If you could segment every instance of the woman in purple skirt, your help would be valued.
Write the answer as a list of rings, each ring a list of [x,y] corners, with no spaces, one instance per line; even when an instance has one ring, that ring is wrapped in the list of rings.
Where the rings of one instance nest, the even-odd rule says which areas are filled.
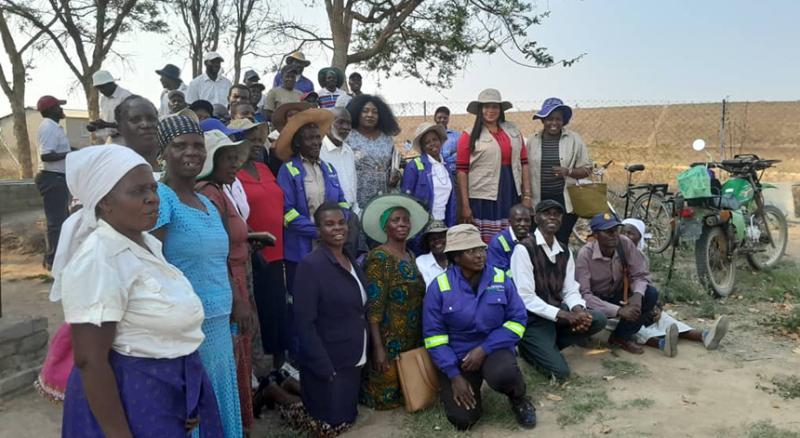
[[[67,383],[63,414],[62,437],[185,437],[190,430],[200,424],[203,438],[223,436],[215,397],[196,350],[204,338],[201,327],[204,317],[202,304],[183,274],[163,258],[160,242],[148,233],[158,218],[159,197],[150,165],[132,149],[116,145],[103,145],[86,148],[68,155],[66,177],[69,190],[82,201],[83,207],[64,223],[61,244],[54,265],[54,282],[51,299],[62,301],[66,322],[71,325],[75,364]]]

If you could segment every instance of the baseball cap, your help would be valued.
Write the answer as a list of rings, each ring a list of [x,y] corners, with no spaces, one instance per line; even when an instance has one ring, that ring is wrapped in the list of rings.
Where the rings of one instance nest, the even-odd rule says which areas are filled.
[[[57,105],[63,105],[68,102],[65,100],[61,100],[49,95],[41,96],[37,103],[36,108],[38,112],[42,112]]]
[[[260,77],[256,71],[252,70],[248,70],[244,75],[244,81],[256,80],[256,81],[260,80]]]
[[[590,227],[592,232],[603,231],[622,225],[615,213],[608,212],[596,214],[591,220],[590,223]]]
[[[205,62],[211,61],[217,59],[219,59],[224,62],[224,58],[217,52],[211,51],[213,52],[207,52],[204,57],[203,60]]]
[[[117,82],[116,80],[111,74],[111,73],[105,70],[99,70],[94,73],[92,77],[93,87],[95,87],[109,83]]]

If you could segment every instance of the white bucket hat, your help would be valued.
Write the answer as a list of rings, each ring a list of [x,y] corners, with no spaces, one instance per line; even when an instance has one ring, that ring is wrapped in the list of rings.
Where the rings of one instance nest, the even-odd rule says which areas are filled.
[[[92,79],[93,87],[95,87],[109,83],[112,83],[118,81],[111,74],[111,73],[105,70],[98,70],[93,74]]]
[[[207,154],[201,171],[197,178],[200,179],[207,177],[213,172],[214,166],[214,157],[217,151],[223,148],[234,147],[237,149],[238,159],[238,167],[241,167],[247,159],[250,153],[250,142],[246,140],[238,141],[232,141],[226,134],[219,130],[214,129],[204,133],[204,139]]]

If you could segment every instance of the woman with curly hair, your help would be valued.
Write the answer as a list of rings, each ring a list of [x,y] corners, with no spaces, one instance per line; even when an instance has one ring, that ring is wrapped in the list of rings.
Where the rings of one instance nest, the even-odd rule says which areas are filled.
[[[364,206],[371,200],[380,194],[386,194],[389,188],[395,186],[399,181],[399,172],[392,172],[392,157],[395,152],[393,140],[393,136],[398,134],[400,130],[398,123],[390,108],[379,96],[364,94],[353,98],[347,106],[352,118],[352,130],[345,141],[354,152],[356,172],[358,176],[357,187],[357,195],[358,205]]]

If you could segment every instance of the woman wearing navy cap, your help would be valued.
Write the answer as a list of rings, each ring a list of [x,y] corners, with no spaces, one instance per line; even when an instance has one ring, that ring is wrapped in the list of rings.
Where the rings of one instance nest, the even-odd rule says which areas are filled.
[[[530,137],[526,143],[529,166],[528,167],[532,190],[532,200],[534,205],[545,199],[555,200],[566,207],[566,213],[563,218],[562,225],[556,235],[558,241],[567,243],[577,219],[566,186],[575,185],[578,179],[590,177],[591,173],[591,160],[586,146],[580,136],[575,132],[564,128],[570,121],[572,116],[572,109],[557,98],[547,98],[540,109],[532,118],[542,120],[543,129]]]

